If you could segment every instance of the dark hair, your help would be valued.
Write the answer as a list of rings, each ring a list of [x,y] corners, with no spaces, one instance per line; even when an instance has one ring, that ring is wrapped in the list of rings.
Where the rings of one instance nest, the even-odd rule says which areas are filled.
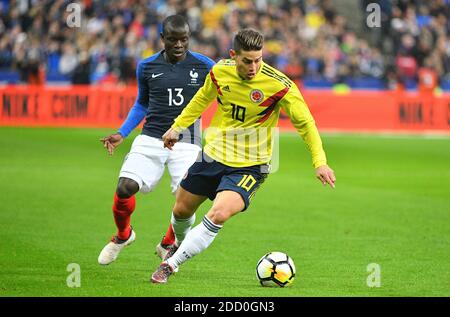
[[[250,28],[246,28],[239,31],[235,36],[233,42],[233,47],[234,51],[239,52],[242,50],[249,51],[257,51],[262,49],[264,42],[264,36],[259,32],[255,30]]]
[[[165,18],[162,23],[162,34],[163,32],[163,35],[170,24],[170,28],[174,29],[178,28],[178,29],[187,27],[190,29],[187,19],[184,16],[180,15],[172,15]]]

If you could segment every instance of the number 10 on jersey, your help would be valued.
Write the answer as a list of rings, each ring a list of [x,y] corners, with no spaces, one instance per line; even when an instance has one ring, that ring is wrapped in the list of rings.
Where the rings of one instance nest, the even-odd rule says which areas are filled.
[[[167,90],[169,94],[169,106],[181,106],[184,102],[184,98],[182,94],[183,88],[168,88]]]

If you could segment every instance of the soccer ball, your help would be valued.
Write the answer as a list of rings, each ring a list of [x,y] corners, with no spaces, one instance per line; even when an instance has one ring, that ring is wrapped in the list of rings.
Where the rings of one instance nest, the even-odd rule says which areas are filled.
[[[291,257],[286,254],[282,252],[271,252],[264,255],[258,262],[256,268],[256,275],[262,286],[276,286],[283,287],[291,285],[294,279],[296,272],[295,266],[293,261]]]

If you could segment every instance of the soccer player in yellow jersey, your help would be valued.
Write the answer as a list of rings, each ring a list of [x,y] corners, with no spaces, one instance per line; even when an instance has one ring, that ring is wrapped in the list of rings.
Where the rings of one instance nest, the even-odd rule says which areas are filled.
[[[248,208],[251,199],[267,175],[272,153],[272,128],[276,128],[281,108],[285,111],[309,148],[317,177],[324,185],[328,184],[334,188],[336,178],[332,169],[328,166],[320,137],[313,118],[296,85],[282,73],[262,62],[263,35],[253,29],[242,29],[234,38],[233,47],[230,51],[231,59],[223,60],[213,66],[202,87],[174,122],[170,129],[163,136],[164,146],[171,149],[179,139],[181,133],[195,121],[214,99],[218,101],[218,107],[212,122],[212,128],[208,129],[202,158],[192,165],[187,174],[181,183],[177,193],[171,221],[178,246],[176,252],[171,252],[152,275],[151,280],[155,283],[166,283],[169,277],[182,263],[203,251],[210,245],[226,221],[233,216]],[[207,198],[213,200],[213,206],[204,217],[201,223],[191,229],[186,225],[199,207]]]

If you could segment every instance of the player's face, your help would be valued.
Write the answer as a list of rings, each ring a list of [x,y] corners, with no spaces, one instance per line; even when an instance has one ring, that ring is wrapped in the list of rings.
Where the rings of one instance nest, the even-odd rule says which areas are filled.
[[[177,62],[182,60],[185,58],[187,50],[188,50],[190,33],[189,28],[187,25],[183,28],[173,28],[169,25],[166,29],[164,33],[161,33],[161,38],[163,42],[165,51],[168,58],[170,62]]]
[[[249,51],[241,50],[239,53],[233,50],[230,50],[230,54],[231,58],[235,60],[236,64],[236,68],[239,76],[247,80],[250,80],[255,77],[261,66],[262,60],[262,50],[254,51]]]

